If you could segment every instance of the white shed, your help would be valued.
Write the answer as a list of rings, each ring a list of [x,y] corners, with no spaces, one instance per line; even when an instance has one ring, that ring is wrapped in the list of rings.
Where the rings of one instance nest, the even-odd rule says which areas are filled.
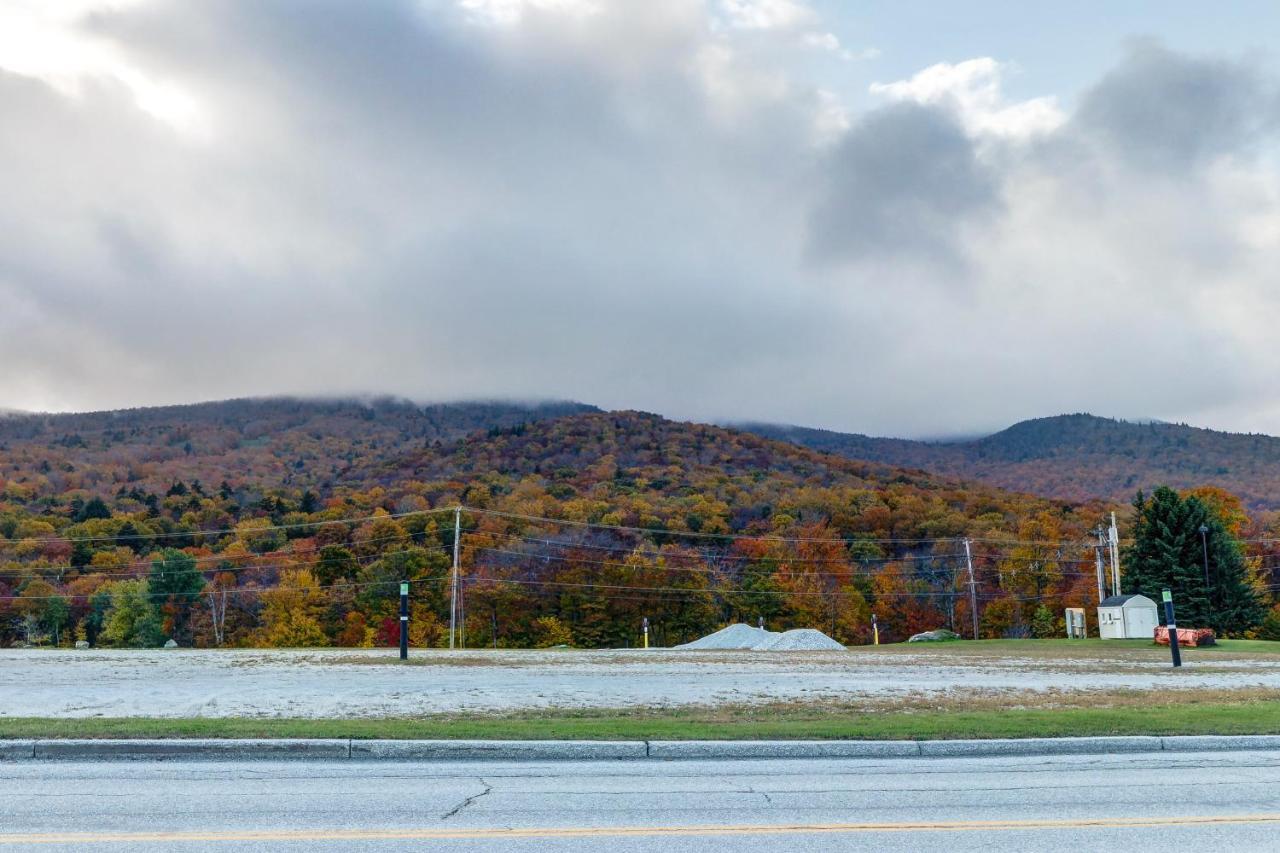
[[[1103,600],[1098,607],[1099,636],[1103,639],[1153,639],[1155,627],[1159,624],[1157,604],[1143,595],[1113,595]]]

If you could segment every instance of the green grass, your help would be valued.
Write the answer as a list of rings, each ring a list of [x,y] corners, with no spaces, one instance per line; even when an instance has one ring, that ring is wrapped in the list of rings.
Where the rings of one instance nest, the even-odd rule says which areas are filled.
[[[1106,707],[1036,708],[1002,710],[875,712],[840,710],[804,705],[759,708],[634,712],[592,711],[530,715],[334,720],[250,718],[213,719],[95,718],[80,719],[0,718],[0,738],[176,738],[180,737],[413,739],[422,738],[642,740],[721,739],[935,739],[1115,735],[1238,734],[1280,734],[1280,699]]]

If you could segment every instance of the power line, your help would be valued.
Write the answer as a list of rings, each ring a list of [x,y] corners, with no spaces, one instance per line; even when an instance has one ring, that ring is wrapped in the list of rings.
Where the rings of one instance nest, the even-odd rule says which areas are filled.
[[[850,559],[859,564],[904,562],[938,560],[963,556],[958,553],[950,553],[868,558],[845,556],[841,558],[807,558],[767,555],[760,557],[749,555],[703,550],[696,550],[698,558],[720,561],[740,561],[744,562],[777,560],[792,563],[813,563],[818,564],[840,562],[845,559]],[[473,530],[464,532],[464,536],[473,537],[506,538],[534,544],[543,544],[573,549],[601,550],[614,552],[628,550],[634,552],[637,546],[633,544],[603,545],[522,536],[518,534],[504,534]],[[821,540],[835,544],[837,540]],[[954,540],[937,540],[941,542],[950,542]]]
[[[452,512],[454,507],[423,510],[418,510],[400,513],[383,513],[357,518],[342,518],[282,525],[255,526],[247,529],[233,528],[214,530],[167,531],[163,532],[91,537],[29,537],[13,540],[17,542],[32,541],[40,543],[56,542],[77,543],[84,542],[150,540],[162,538],[201,537],[238,533],[251,533],[319,527],[329,524],[355,524],[382,519],[396,520],[417,515]],[[133,523],[132,519],[125,519],[126,523]],[[256,519],[246,519],[243,521],[251,521]]]
[[[714,568],[699,568],[668,565],[632,565],[623,562],[582,558],[567,558],[472,545],[472,550],[520,557],[526,560],[548,563],[553,561],[570,566],[584,564],[630,570],[675,571],[693,572],[710,575],[718,575],[723,573]],[[806,571],[805,575],[819,577],[843,577],[847,576],[866,577],[900,576],[918,578],[920,574],[912,572],[859,572],[851,569],[844,572],[818,572]],[[781,563],[784,567],[788,561],[782,560]],[[952,573],[957,570],[953,566]]]
[[[229,534],[314,528],[330,524],[356,524],[382,519],[397,520],[419,515],[433,515],[452,512],[459,508],[466,513],[530,522],[627,532],[664,537],[816,544],[884,544],[917,545],[962,542],[965,536],[922,538],[840,536],[822,537],[790,537],[759,533],[719,533],[607,524],[506,512],[462,505],[396,513],[380,513],[359,517],[331,518],[290,524],[257,526],[244,531],[238,528],[184,530],[90,537],[26,537],[14,541],[55,542],[91,542],[149,540],[188,537],[205,537]],[[996,545],[1091,548],[1089,540],[1027,540],[992,537],[968,537],[970,541]],[[1244,540],[1246,542],[1280,542],[1280,539],[1259,540]]]
[[[565,519],[558,519],[468,507],[463,506],[464,512],[525,521],[592,528],[627,531],[661,536],[766,541],[815,543],[876,544],[927,544],[945,542],[959,542],[965,539],[963,535],[947,537],[908,539],[904,538],[838,537],[786,537],[767,534],[733,533],[711,533],[700,531],[674,530],[662,528],[649,528],[621,525],[613,525]],[[1062,546],[1069,545],[1084,547],[1085,540],[1042,541],[975,537],[969,537],[971,541],[995,544]]]

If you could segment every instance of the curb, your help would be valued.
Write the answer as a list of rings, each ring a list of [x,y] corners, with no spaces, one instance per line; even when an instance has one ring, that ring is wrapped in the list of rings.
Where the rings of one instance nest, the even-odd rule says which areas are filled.
[[[732,760],[755,759],[820,759],[917,757],[921,755],[920,742],[910,741],[650,741],[648,758],[659,760]]]
[[[72,740],[35,740],[32,758],[36,760],[212,760],[240,761],[245,760],[348,760],[351,754],[350,741],[346,739],[166,739],[144,740],[114,739],[76,739]]]
[[[429,740],[351,740],[348,757],[355,760],[413,761],[603,761],[644,759],[648,757],[647,743],[643,741],[465,741]]]
[[[397,761],[401,762],[758,760],[763,759],[860,759],[1101,755],[1165,752],[1280,750],[1280,736],[1208,736],[1154,736],[912,741],[546,741],[282,739],[126,739],[0,740],[0,762],[33,761]]]

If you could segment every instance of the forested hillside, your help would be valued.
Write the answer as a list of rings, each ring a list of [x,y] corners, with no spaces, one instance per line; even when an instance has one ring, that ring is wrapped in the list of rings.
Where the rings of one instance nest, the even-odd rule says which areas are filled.
[[[623,646],[638,643],[641,619],[650,618],[659,644],[684,641],[731,621],[764,618],[770,627],[817,626],[847,642],[865,642],[874,612],[886,640],[942,625],[972,630],[963,537],[972,539],[980,632],[987,637],[1055,633],[1063,605],[1085,605],[1096,597],[1090,533],[1110,507],[1101,503],[1057,501],[819,452],[739,431],[631,412],[600,412],[572,404],[517,407],[370,405],[275,400],[43,420],[38,429],[20,419],[6,424],[0,455],[0,642],[153,645],[170,638],[182,645],[357,645],[394,643],[399,581],[413,584],[413,642],[444,643],[455,506],[462,505],[460,552],[466,643],[518,647],[535,645]]]
[[[421,405],[394,398],[315,400],[311,399],[267,398],[78,414],[0,414],[0,485],[16,496],[46,497],[75,492],[125,498],[129,493],[162,495],[176,482],[216,489],[225,481],[253,493],[273,489],[329,489],[335,477],[355,463],[390,458],[440,442],[455,440],[472,432],[595,410],[592,406],[567,402],[479,402]]]
[[[1210,483],[1232,492],[1252,509],[1280,510],[1280,438],[1257,434],[1236,434],[1165,423],[1136,423],[1081,414],[1027,420],[993,435],[971,441],[925,442],[873,437],[791,426],[752,424],[741,427],[761,435],[852,458],[923,469],[963,479],[978,480],[1006,488],[1076,501],[1095,497],[1127,502],[1137,490],[1163,485],[1184,489]]]

